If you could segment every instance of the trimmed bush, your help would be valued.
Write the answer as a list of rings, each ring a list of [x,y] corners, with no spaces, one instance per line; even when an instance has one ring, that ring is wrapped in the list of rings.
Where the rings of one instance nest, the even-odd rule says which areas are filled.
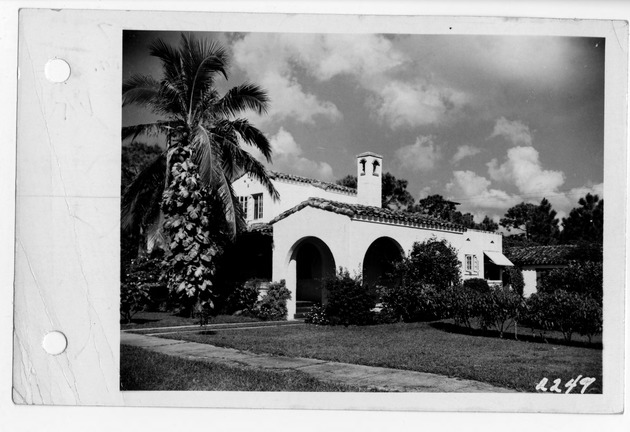
[[[256,317],[262,320],[274,321],[281,320],[286,320],[288,311],[286,303],[291,297],[290,291],[286,288],[284,279],[279,282],[272,282],[269,286],[267,293],[262,299],[256,302],[255,307],[255,313]]]
[[[328,294],[328,300],[325,309],[325,314],[328,320],[331,325],[365,325],[373,322],[373,314],[372,310],[376,305],[376,295],[374,291],[370,290],[363,286],[360,279],[351,277],[347,270],[341,270],[336,278],[327,279],[324,284]]]
[[[555,269],[548,273],[542,280],[541,285],[538,289],[539,292],[549,293],[560,290],[589,296],[597,301],[601,305],[603,294],[603,274],[601,262],[582,262],[574,261],[569,263],[568,268]]]
[[[483,297],[484,295],[475,290],[467,288],[461,285],[459,285],[448,289],[445,294],[449,300],[448,306],[449,306],[450,315],[454,320],[457,325],[464,326],[468,328],[472,328],[473,322],[482,314],[482,309],[487,303]]]
[[[378,291],[383,308],[380,313],[384,317],[390,317],[389,321],[398,321],[409,322],[426,321],[440,319],[444,314],[447,309],[445,296],[443,295],[442,291],[430,285],[424,285],[416,283],[390,287],[379,287]]]
[[[508,288],[496,288],[490,290],[487,294],[480,295],[481,304],[479,308],[482,328],[488,328],[494,326],[499,332],[499,336],[502,338],[507,330],[511,327],[516,326],[518,321],[523,315],[525,310],[525,306],[523,298],[517,293]]]
[[[541,293],[533,294],[527,301],[526,323],[542,331],[540,336],[544,336],[544,331],[553,330],[561,332],[566,341],[571,341],[573,333],[578,333],[588,337],[590,342],[592,336],[602,331],[602,308],[596,300],[586,295],[562,290],[557,290],[551,293]]]
[[[472,290],[480,294],[486,294],[491,291],[490,287],[485,279],[479,278],[474,278],[470,279],[463,280],[463,288],[466,289]]]

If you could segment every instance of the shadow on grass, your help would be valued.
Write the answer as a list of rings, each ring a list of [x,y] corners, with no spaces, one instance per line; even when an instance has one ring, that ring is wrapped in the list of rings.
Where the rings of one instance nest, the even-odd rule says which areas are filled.
[[[503,340],[517,340],[522,342],[545,343],[568,346],[596,349],[602,349],[602,343],[591,343],[583,341],[567,341],[561,338],[553,337],[542,337],[535,335],[520,332],[516,338],[512,328],[508,331],[503,333]],[[430,326],[436,329],[452,333],[493,338],[500,338],[500,332],[496,330],[485,330],[465,327],[450,323],[439,321],[429,323]]]
[[[143,324],[153,322],[157,322],[162,320],[158,319],[152,319],[136,318],[132,318],[129,323],[121,321],[121,324],[128,324],[126,325],[135,324]]]

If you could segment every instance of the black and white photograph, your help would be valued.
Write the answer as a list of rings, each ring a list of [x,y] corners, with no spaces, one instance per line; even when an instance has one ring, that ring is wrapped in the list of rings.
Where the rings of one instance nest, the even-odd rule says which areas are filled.
[[[580,417],[583,427],[624,412],[626,370],[628,23],[613,16],[574,19],[410,14],[261,13],[184,10],[23,9],[19,10],[16,47],[15,207],[12,270],[10,363],[12,411],[23,413],[45,411],[62,425],[74,406],[86,410],[103,429],[141,412],[140,426],[159,423],[157,430],[193,427],[193,419],[224,419],[235,430],[246,418],[263,427],[314,429],[327,414],[356,415],[358,430],[381,430],[398,413],[448,429],[456,417],[474,429],[494,415],[498,426],[524,430],[530,418],[554,430],[565,430],[564,417]],[[391,429],[416,425],[395,419]]]
[[[121,259],[121,390],[198,390],[348,392],[465,392],[602,393],[602,373],[604,77],[605,39],[588,37],[453,35],[164,32],[127,30],[123,33]]]

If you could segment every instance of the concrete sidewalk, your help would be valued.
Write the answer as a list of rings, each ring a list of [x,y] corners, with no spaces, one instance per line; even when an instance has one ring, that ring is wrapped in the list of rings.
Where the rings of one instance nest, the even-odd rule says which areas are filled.
[[[435,374],[334,362],[315,359],[286,357],[252,353],[205,344],[147,336],[125,332],[121,332],[121,344],[139,347],[156,352],[194,360],[237,366],[279,371],[298,371],[309,375],[318,380],[352,386],[365,387],[382,391],[401,392],[464,392],[509,393],[515,391],[476,381],[448,377]]]

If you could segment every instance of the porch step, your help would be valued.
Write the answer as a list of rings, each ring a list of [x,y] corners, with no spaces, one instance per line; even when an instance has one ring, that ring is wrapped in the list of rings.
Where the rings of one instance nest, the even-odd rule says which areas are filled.
[[[305,318],[307,314],[316,303],[315,302],[307,301],[297,301],[296,304],[296,312],[294,316],[294,318],[298,319]]]

